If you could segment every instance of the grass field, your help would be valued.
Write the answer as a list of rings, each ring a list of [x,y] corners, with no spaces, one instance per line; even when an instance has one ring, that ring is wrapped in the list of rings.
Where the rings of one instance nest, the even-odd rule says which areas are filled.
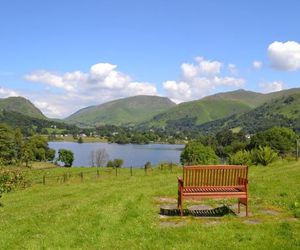
[[[160,205],[175,201],[177,190],[176,176],[180,174],[180,169],[166,170],[155,169],[145,174],[144,170],[134,169],[132,177],[129,169],[121,169],[116,177],[115,170],[101,169],[98,178],[95,169],[90,168],[86,169],[80,168],[67,169],[61,168],[28,171],[26,176],[34,181],[31,187],[6,194],[1,198],[0,217],[0,249],[300,249],[300,227],[299,220],[294,215],[294,205],[300,198],[300,162],[278,162],[267,167],[250,167],[250,210],[252,214],[249,218],[227,215],[221,218],[199,218],[190,216],[180,217],[164,217],[159,215]],[[235,200],[223,200],[219,201],[205,201],[213,206],[217,204],[233,204]],[[64,183],[59,176],[66,172],[72,176]],[[46,175],[46,185],[42,185],[42,178]],[[79,176],[82,171],[83,181]],[[186,203],[186,207],[194,203]]]

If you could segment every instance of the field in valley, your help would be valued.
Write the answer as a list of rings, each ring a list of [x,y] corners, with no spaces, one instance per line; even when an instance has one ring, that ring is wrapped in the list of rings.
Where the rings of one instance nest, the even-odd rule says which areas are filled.
[[[251,215],[247,217],[229,214],[219,218],[208,218],[188,216],[160,216],[160,205],[176,203],[177,191],[177,176],[181,174],[181,168],[165,169],[154,168],[146,173],[143,169],[133,169],[132,175],[129,169],[120,169],[117,173],[112,169],[102,169],[97,173],[96,168],[59,168],[27,171],[26,177],[32,180],[32,185],[28,188],[4,194],[0,200],[1,204],[0,209],[0,249],[144,249],[300,249],[300,225],[296,210],[300,200],[300,162],[283,162],[279,161],[267,167],[255,166],[250,167],[250,209]],[[204,202],[214,207],[224,204],[229,205],[235,204],[236,200],[225,200],[209,201]],[[184,203],[187,207],[199,202]]]

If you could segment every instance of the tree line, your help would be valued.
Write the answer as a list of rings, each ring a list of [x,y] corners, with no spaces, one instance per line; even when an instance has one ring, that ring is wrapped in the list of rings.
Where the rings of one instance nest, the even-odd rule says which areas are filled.
[[[214,135],[201,136],[187,144],[184,149],[181,155],[181,162],[183,165],[206,164],[215,164],[220,163],[220,161],[226,162],[231,164],[246,165],[258,164],[267,165],[280,157],[283,158],[290,158],[295,156],[296,153],[299,136],[294,131],[289,128],[283,127],[274,127],[263,131],[259,132],[249,138],[242,132],[234,133],[229,129],[219,132]]]
[[[5,123],[0,123],[0,165],[22,165],[29,166],[30,162],[35,161],[52,161],[50,162],[57,161],[63,162],[65,166],[71,166],[73,162],[74,158],[73,152],[69,150],[64,149],[60,149],[58,153],[58,158],[55,160],[56,150],[49,148],[47,139],[43,136],[39,135],[33,135],[28,137],[24,137],[22,133],[20,128],[13,129]]]

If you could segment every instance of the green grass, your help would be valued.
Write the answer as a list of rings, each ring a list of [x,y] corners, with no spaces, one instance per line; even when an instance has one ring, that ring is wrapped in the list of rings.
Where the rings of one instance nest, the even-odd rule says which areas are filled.
[[[99,179],[96,175],[96,169],[85,168],[34,170],[27,172],[27,177],[38,181],[44,175],[48,177],[46,185],[34,184],[29,188],[6,194],[1,198],[0,217],[0,249],[135,249],[300,249],[300,230],[299,219],[293,218],[293,204],[300,199],[300,163],[290,162],[279,162],[267,167],[250,167],[250,209],[253,215],[248,218],[229,215],[219,219],[194,218],[190,216],[182,217],[159,218],[159,209],[161,202],[156,197],[165,197],[176,198],[177,186],[176,176],[180,174],[180,169],[173,169],[173,173],[156,169],[149,171],[147,175],[140,169],[135,169],[131,177],[129,169],[121,169],[116,177],[114,170],[106,169],[101,169]],[[69,171],[73,176],[66,182],[62,183],[54,177]],[[165,221],[172,223],[184,222],[184,226],[176,227],[166,227],[162,226]],[[281,212],[277,215],[267,215],[260,212],[264,209],[271,209]],[[259,224],[246,224],[245,220],[259,221]],[[80,171],[84,173],[84,182],[79,177]],[[223,200],[228,204],[236,201]],[[214,220],[216,224],[206,224]],[[215,201],[206,201],[213,204]]]

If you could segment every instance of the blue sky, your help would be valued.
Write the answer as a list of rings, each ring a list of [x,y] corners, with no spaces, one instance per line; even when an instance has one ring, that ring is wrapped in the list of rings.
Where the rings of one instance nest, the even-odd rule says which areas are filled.
[[[28,98],[50,117],[65,117],[80,108],[101,103],[118,98],[140,94],[150,94],[166,96],[177,102],[199,99],[210,94],[242,88],[260,92],[276,91],[286,88],[299,87],[300,54],[299,1],[221,1],[171,0],[134,1],[118,0],[96,1],[88,0],[82,1],[60,0],[44,1],[30,0],[24,1],[2,0],[0,6],[0,98],[19,94]]]

